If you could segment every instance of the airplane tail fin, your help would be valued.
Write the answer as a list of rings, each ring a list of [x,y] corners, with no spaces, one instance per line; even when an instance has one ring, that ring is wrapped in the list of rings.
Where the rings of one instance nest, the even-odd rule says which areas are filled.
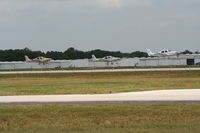
[[[95,55],[92,55],[92,59],[96,60],[97,59]]]
[[[150,49],[147,49],[147,53],[150,57],[151,56],[154,54]]]
[[[30,58],[26,55],[25,56],[25,60],[26,62],[30,62],[31,60],[32,59],[28,59]]]

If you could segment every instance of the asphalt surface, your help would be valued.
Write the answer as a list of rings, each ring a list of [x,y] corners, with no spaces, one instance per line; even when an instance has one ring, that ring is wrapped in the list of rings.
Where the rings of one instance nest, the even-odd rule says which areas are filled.
[[[162,90],[152,91],[132,92],[128,93],[108,94],[104,94],[84,95],[40,95],[20,96],[0,96],[0,105],[29,105],[50,104],[155,104],[176,103],[183,103],[196,104],[200,104],[200,89],[185,89],[181,90]]]
[[[61,70],[45,71],[4,71],[0,72],[0,74],[35,74],[39,73],[37,74],[48,73],[88,73],[105,72],[133,72],[150,71],[196,71],[200,70],[200,68],[149,68],[147,69],[110,69],[94,70]]]

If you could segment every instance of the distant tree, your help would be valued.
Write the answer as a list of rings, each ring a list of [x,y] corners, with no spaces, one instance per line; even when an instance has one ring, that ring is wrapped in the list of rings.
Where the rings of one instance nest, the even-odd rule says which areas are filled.
[[[123,54],[119,51],[108,51],[97,49],[96,50],[88,51],[87,54],[88,55],[91,57],[91,55],[95,55],[96,57],[101,58],[106,56],[110,56],[123,57]]]
[[[46,57],[51,58],[55,60],[61,60],[65,59],[65,56],[63,52],[54,51],[50,51],[49,53],[49,50],[46,54]]]
[[[5,50],[0,50],[0,61],[24,61],[24,56],[26,55],[30,57],[30,58],[34,58],[38,56],[44,56],[45,54],[43,52],[39,51],[31,51],[30,49],[26,48],[22,49],[18,49],[12,50],[13,49]]]
[[[98,49],[84,52],[76,49],[72,47],[68,48],[67,50],[63,52],[55,51],[49,51],[45,53],[41,51],[33,51],[30,49],[26,47],[23,49],[16,49],[0,50],[0,61],[24,61],[24,56],[26,55],[30,57],[31,58],[35,58],[39,56],[43,56],[51,58],[57,60],[61,60],[76,59],[80,59],[91,58],[91,55],[95,55],[96,57],[101,58],[107,56],[113,56],[122,58],[123,57],[146,57],[148,56],[147,53],[139,51],[134,52],[130,53],[123,53],[119,51],[107,51]]]
[[[188,50],[184,50],[186,51],[181,52],[181,54],[192,54],[194,53]]]
[[[130,55],[130,57],[148,57],[148,54],[146,52],[136,51],[134,53],[133,51]]]
[[[64,56],[67,57],[69,58],[67,59],[84,59],[86,56],[85,52],[77,50],[72,47],[68,48],[64,53]]]
[[[27,47],[26,47],[22,50],[26,51],[30,51],[28,52],[33,51]]]

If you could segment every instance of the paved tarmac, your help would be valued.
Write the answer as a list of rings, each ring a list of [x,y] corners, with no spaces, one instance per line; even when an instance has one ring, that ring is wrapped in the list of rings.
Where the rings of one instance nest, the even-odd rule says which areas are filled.
[[[17,96],[0,96],[0,105],[29,105],[50,104],[155,104],[176,103],[181,103],[196,104],[200,104],[200,89],[185,89],[181,90],[160,90],[152,91],[132,92],[128,93],[108,94],[104,94],[84,95],[43,95]]]
[[[0,74],[35,74],[39,73],[37,74],[48,73],[88,73],[105,72],[133,72],[150,71],[199,71],[200,69],[200,68],[149,68],[147,69],[108,69],[92,70],[61,70],[45,71],[4,71],[0,72]]]

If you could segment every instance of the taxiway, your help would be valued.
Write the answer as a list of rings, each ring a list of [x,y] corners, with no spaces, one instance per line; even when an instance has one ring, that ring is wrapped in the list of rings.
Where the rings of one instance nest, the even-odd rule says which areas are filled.
[[[72,95],[45,95],[15,96],[0,96],[0,105],[28,105],[49,104],[153,104],[174,103],[181,103],[200,104],[200,89],[184,89],[182,90],[160,90],[152,91],[132,92],[127,93],[109,94],[100,94]]]
[[[1,71],[0,74],[36,74],[53,73],[90,73],[107,72],[134,72],[151,71],[199,71],[200,69],[200,68],[150,68],[146,69],[107,69],[91,70],[55,70],[51,71],[53,70],[37,71]]]

